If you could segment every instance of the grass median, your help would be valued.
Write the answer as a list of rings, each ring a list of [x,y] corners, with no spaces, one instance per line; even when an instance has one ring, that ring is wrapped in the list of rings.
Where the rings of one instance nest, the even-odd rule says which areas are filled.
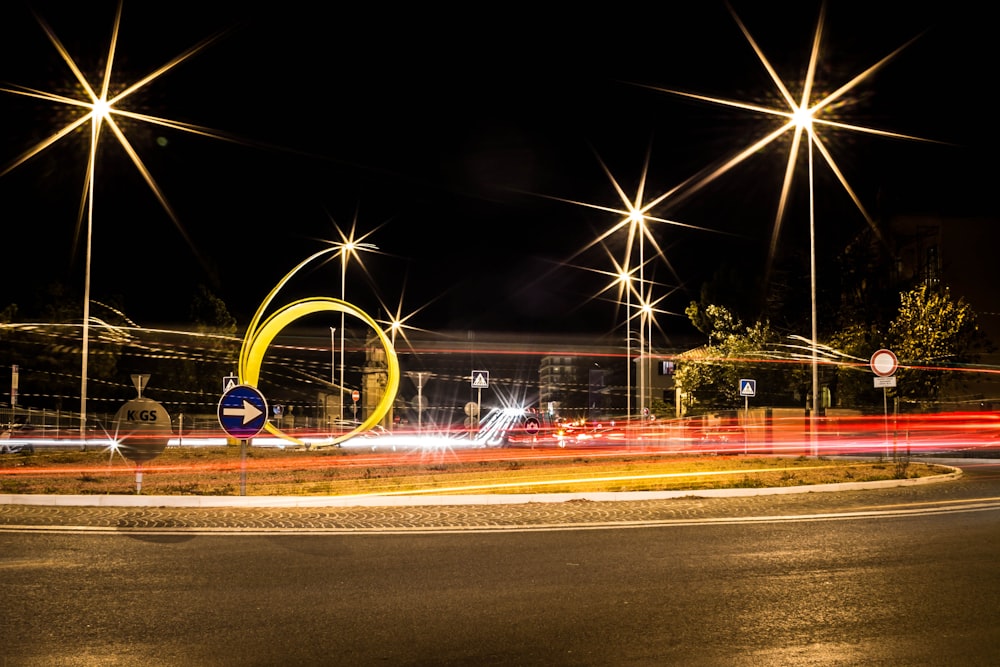
[[[950,468],[902,459],[831,458],[804,456],[737,456],[693,455],[652,452],[615,452],[520,450],[416,451],[377,455],[335,448],[311,451],[247,448],[244,454],[239,446],[221,447],[169,448],[141,466],[105,451],[53,451],[0,455],[0,494],[138,494],[137,473],[141,472],[141,493],[145,495],[239,495],[244,484],[247,495],[310,496],[496,494],[645,491],[783,487],[837,483],[911,479],[946,474]]]

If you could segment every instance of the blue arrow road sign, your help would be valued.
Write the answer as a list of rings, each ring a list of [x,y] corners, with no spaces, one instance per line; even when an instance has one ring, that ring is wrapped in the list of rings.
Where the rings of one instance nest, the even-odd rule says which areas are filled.
[[[752,379],[740,379],[739,386],[740,396],[749,397],[755,396],[756,381]]]
[[[221,426],[231,438],[246,439],[255,437],[264,427],[267,421],[268,409],[267,403],[264,397],[255,387],[240,384],[233,386],[224,393],[218,405],[218,418]]]

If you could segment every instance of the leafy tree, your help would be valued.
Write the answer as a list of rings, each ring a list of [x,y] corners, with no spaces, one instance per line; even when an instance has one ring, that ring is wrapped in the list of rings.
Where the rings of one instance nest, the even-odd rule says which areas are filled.
[[[901,294],[898,314],[889,325],[887,340],[903,367],[897,373],[896,395],[908,400],[931,401],[938,399],[943,382],[957,379],[957,372],[949,369],[975,360],[977,353],[986,347],[985,338],[978,328],[977,317],[970,305],[963,299],[953,300],[947,287],[939,288],[925,284]]]
[[[881,390],[875,389],[868,361],[873,353],[880,348],[889,348],[899,359],[901,368],[896,373],[897,387],[888,390],[889,395],[913,402],[933,402],[939,398],[943,386],[950,382],[960,383],[962,375],[952,368],[975,360],[978,353],[987,348],[988,343],[978,327],[976,314],[964,299],[953,300],[948,288],[923,284],[898,294],[897,310],[884,329],[875,322],[849,322],[831,337],[830,346],[845,358],[853,359],[854,363],[842,364],[837,368],[835,385],[838,405],[860,407],[882,404]]]
[[[224,302],[210,291],[205,285],[201,284],[197,288],[191,304],[190,312],[191,318],[199,331],[226,334],[235,334],[237,326],[237,321],[229,312]]]
[[[874,387],[873,376],[867,362],[874,352],[886,346],[885,337],[875,325],[853,323],[834,333],[829,342],[829,347],[836,351],[840,360],[834,372],[832,381],[834,397],[834,405],[856,407],[882,405],[882,392]]]
[[[222,378],[235,371],[239,342],[235,336],[237,324],[224,302],[203,285],[199,285],[191,301],[190,314],[192,327],[176,331],[140,332],[143,342],[132,361],[134,372],[141,370],[156,376],[150,380],[151,392],[175,415],[182,413],[207,413],[218,400]]]
[[[732,410],[741,407],[743,399],[739,393],[739,380],[745,378],[757,379],[758,396],[773,404],[786,401],[790,383],[787,369],[772,362],[777,336],[767,321],[759,321],[748,327],[726,307],[715,305],[702,306],[693,301],[685,311],[695,326],[708,336],[709,345],[691,352],[678,361],[675,372],[675,381],[682,390],[682,407],[686,413],[698,413],[716,410]]]
[[[6,324],[2,354],[3,364],[21,364],[25,402],[30,399],[34,407],[58,407],[64,399],[78,397],[80,388],[82,344],[82,302],[75,294],[70,294],[59,282],[41,286],[29,309],[22,310],[17,304],[8,305],[1,316]],[[130,324],[113,298],[103,302],[91,300],[88,339],[88,396],[96,401],[118,395],[120,384],[116,378],[118,363],[130,337],[127,328]]]

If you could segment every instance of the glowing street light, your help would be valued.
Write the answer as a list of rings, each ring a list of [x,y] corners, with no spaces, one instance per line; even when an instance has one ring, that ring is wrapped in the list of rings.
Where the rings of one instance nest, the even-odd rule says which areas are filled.
[[[342,388],[338,388],[336,380],[336,341],[335,337],[336,327],[330,327],[331,341],[331,383],[336,393],[338,405],[342,406],[343,400]],[[342,419],[342,408],[339,412]]]
[[[792,135],[771,238],[767,272],[774,257],[804,133],[807,143],[810,241],[812,382],[813,417],[819,406],[817,339],[814,175],[813,152],[817,150],[877,237],[882,240],[880,231],[843,174],[820,135],[817,127],[858,132],[892,138],[938,143],[927,139],[850,124],[836,118],[835,114],[848,93],[880,69],[917,38],[909,40],[829,94],[814,99],[814,81],[821,53],[820,45],[825,17],[825,4],[821,3],[805,78],[801,84],[801,95],[798,102],[766,57],[734,10],[728,8],[740,30],[767,72],[786,106],[782,108],[765,107],[755,103],[735,101],[652,86],[656,90],[701,101],[771,116],[783,120],[778,127],[740,151],[717,168],[702,175],[687,187],[685,196],[689,196],[788,133]],[[814,439],[813,454],[817,453]]]
[[[97,151],[105,128],[113,134],[138,171],[196,256],[200,256],[164,195],[115,118],[121,117],[208,136],[224,137],[203,128],[129,110],[121,105],[130,96],[208,46],[215,38],[205,40],[119,92],[111,96],[111,83],[123,3],[119,1],[114,19],[111,39],[102,79],[99,85],[93,85],[50,27],[36,14],[36,19],[72,73],[84,95],[77,99],[55,92],[48,92],[25,86],[0,86],[0,92],[34,98],[84,112],[24,152],[0,171],[3,176],[89,123],[90,127],[89,155],[77,225],[78,231],[86,214],[86,239],[82,342],[80,415],[80,437],[85,435],[87,415],[87,396],[90,320],[91,265]]]
[[[623,208],[614,208],[577,201],[554,198],[561,201],[617,214],[621,217],[617,223],[572,255],[570,259],[577,257],[596,245],[604,245],[606,239],[623,229],[627,231],[625,248],[621,265],[612,258],[618,273],[612,274],[621,289],[629,289],[628,308],[631,312],[631,291],[641,296],[647,282],[645,276],[646,254],[645,245],[647,240],[655,251],[655,257],[663,261],[673,274],[680,281],[674,268],[654,236],[648,223],[657,222],[692,229],[712,231],[706,228],[652,216],[649,212],[676,192],[677,187],[651,200],[646,201],[645,192],[650,156],[647,151],[635,196],[631,200],[604,162],[598,158],[600,164],[621,201]],[[639,359],[645,357],[646,329],[644,316],[640,313]],[[640,374],[640,406],[645,407],[645,396],[642,379]],[[631,333],[628,338],[629,374],[631,374]],[[635,270],[639,272],[637,288],[633,286],[631,277]],[[631,417],[631,378],[629,375],[629,396],[627,408]],[[638,252],[638,262],[633,264],[633,254]],[[633,315],[629,312],[625,321],[631,321]],[[622,275],[629,275],[628,281],[623,279]]]
[[[626,293],[626,316],[625,320],[626,328],[626,389],[626,420],[630,419],[631,415],[631,397],[632,391],[631,368],[632,364],[631,353],[631,296],[632,286],[631,284],[632,276],[630,272],[623,268],[619,272],[618,277],[618,281],[621,287]]]
[[[341,301],[346,301],[346,273],[348,263],[352,257],[358,260],[364,270],[364,264],[360,257],[360,252],[368,251],[377,253],[378,247],[374,244],[364,241],[372,232],[357,238],[355,236],[355,228],[352,224],[350,234],[346,235],[337,227],[337,231],[341,238],[341,242],[334,242],[332,245],[340,259],[341,269]],[[345,365],[345,315],[341,311],[340,332],[340,390],[342,393],[344,387]],[[340,400],[340,419],[343,420],[343,400]]]

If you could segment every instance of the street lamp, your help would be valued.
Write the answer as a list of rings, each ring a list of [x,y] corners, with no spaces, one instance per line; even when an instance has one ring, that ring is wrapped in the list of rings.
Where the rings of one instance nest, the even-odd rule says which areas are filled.
[[[366,250],[371,251],[378,250],[377,246],[371,243],[355,241],[352,237],[339,244],[339,253],[341,261],[341,301],[346,301],[346,269],[351,254],[356,256],[359,250]],[[345,313],[341,311],[340,333],[340,391],[343,391],[345,367],[344,355],[345,339]],[[343,399],[340,403],[340,419],[343,420]]]
[[[646,234],[645,223],[645,217],[641,209],[633,208],[629,213],[630,235],[638,235],[639,259],[639,295],[643,293],[645,283],[644,274],[644,243]],[[640,309],[639,343],[639,357],[640,363],[638,371],[640,420],[646,405],[645,384],[644,340],[645,334],[643,324],[648,313],[645,304]]]
[[[178,124],[168,120],[120,108],[120,104],[129,96],[146,87],[161,76],[187,60],[210,44],[212,40],[205,41],[119,92],[112,94],[111,81],[122,13],[120,2],[113,21],[112,36],[105,62],[103,80],[89,80],[49,26],[37,15],[37,20],[75,77],[76,89],[84,94],[68,98],[64,92],[48,92],[25,86],[0,86],[0,92],[42,99],[84,113],[79,116],[73,113],[67,124],[37,143],[0,171],[0,177],[29,160],[66,137],[76,136],[75,130],[90,123],[89,157],[79,212],[82,217],[86,207],[86,246],[82,332],[80,411],[80,435],[85,444],[87,413],[88,365],[90,341],[90,302],[93,223],[97,152],[104,129],[114,135],[173,222],[183,231],[183,227],[147,168],[115,118],[127,116],[130,121],[139,121],[206,136],[217,136],[205,128]]]
[[[811,455],[815,456],[819,455],[816,423],[819,407],[819,387],[818,364],[818,337],[817,314],[815,236],[815,206],[813,194],[813,144],[810,117],[806,124],[809,129],[808,138],[808,160],[810,193],[809,200],[810,260],[811,302],[811,361],[812,383],[812,412],[810,416]]]
[[[418,425],[418,434],[422,433],[422,413],[424,408],[424,404],[422,390],[425,381],[424,378],[429,373],[425,372],[418,372],[414,371],[407,374],[412,378],[415,378],[415,382],[418,390],[417,399]]]
[[[629,271],[623,268],[618,275],[618,281],[622,285],[626,292],[626,381],[626,420],[630,419],[631,415],[631,394],[632,390],[631,369],[632,362],[631,355],[631,275]]]
[[[331,383],[336,393],[338,404],[342,404],[342,389],[337,386],[336,379],[336,341],[335,337],[336,327],[330,327],[331,337]]]
[[[644,421],[646,417],[651,390],[649,378],[649,361],[651,354],[651,334],[652,308],[648,302],[644,301],[639,308],[640,322],[638,327],[639,332],[640,350],[638,372],[640,419]]]

